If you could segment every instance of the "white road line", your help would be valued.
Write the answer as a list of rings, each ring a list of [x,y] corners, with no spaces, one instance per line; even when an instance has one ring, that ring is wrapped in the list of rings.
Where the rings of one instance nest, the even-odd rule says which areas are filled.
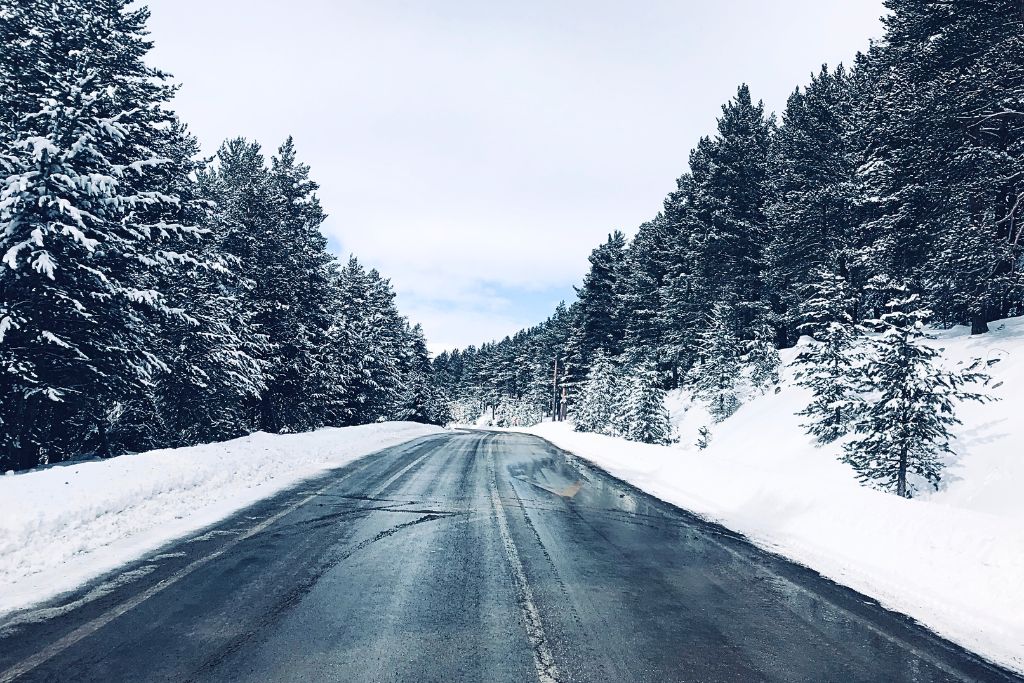
[[[393,483],[428,456],[429,452],[418,458],[391,477],[374,492],[371,497],[377,497],[387,490]]]
[[[228,542],[219,549],[191,563],[174,574],[164,579],[142,592],[83,625],[0,674],[0,683],[8,683],[31,671],[141,604],[147,600],[180,581],[198,569],[229,552],[239,544],[263,531],[281,519],[350,477],[355,472],[351,472],[340,479],[333,481],[301,500],[258,524],[242,535]],[[400,477],[425,458],[429,454],[424,454],[392,476],[379,488],[375,496],[386,489]]]
[[[497,491],[496,474],[493,459],[493,452],[488,452],[489,484],[490,496],[497,520],[499,532],[505,552],[510,565],[520,600],[520,606],[526,625],[527,634],[532,648],[535,668],[540,683],[558,683],[558,670],[551,652],[539,613],[535,604],[516,545],[511,535],[503,503]]]

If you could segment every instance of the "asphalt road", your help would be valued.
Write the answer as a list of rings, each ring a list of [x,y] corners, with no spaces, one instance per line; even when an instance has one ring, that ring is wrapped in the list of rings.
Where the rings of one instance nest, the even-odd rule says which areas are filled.
[[[173,544],[61,600],[0,621],[0,680],[93,681],[701,681],[1021,681],[858,594],[752,546],[739,536],[651,498],[531,436],[464,431],[423,439],[370,457],[267,500],[191,538]]]

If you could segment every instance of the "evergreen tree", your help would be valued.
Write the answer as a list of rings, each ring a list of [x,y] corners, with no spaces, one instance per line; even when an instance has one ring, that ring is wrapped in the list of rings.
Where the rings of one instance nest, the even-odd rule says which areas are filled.
[[[741,369],[739,355],[739,341],[734,331],[734,319],[730,309],[726,304],[720,303],[715,305],[705,329],[699,335],[699,358],[687,377],[695,397],[707,403],[709,411],[717,423],[733,414],[740,405],[736,384]]]
[[[349,346],[344,350],[345,366],[351,373],[346,396],[345,415],[346,424],[359,424],[379,421],[396,415],[401,401],[402,379],[401,357],[406,343],[405,320],[398,312],[394,302],[395,294],[388,280],[382,278],[376,270],[365,270],[353,256],[339,274],[340,300],[343,306],[341,316]]]
[[[297,162],[292,139],[284,142],[268,169],[258,145],[239,138],[226,142],[218,152],[217,166],[209,182],[225,224],[222,248],[250,279],[245,300],[254,326],[267,340],[263,359],[268,379],[254,410],[258,428],[273,432],[299,431],[346,422],[349,398],[346,383],[355,371],[353,364],[345,364],[343,357],[347,332],[344,305],[346,295],[319,227],[325,218],[315,194],[317,186],[308,176],[309,168]],[[389,310],[390,301],[368,302],[369,311]],[[393,343],[384,348],[396,361],[401,350]]]
[[[798,310],[803,288],[815,280],[814,272],[850,246],[857,218],[857,188],[854,181],[856,156],[851,152],[849,134],[853,91],[847,71],[841,66],[832,72],[825,67],[802,89],[797,89],[789,98],[780,128],[772,140],[770,160],[771,198],[765,210],[768,221],[769,238],[765,256],[767,271],[765,277],[780,328],[780,342],[795,343]]]
[[[641,226],[627,249],[623,270],[621,293],[621,306],[625,317],[624,350],[647,350],[658,360],[659,369],[670,371],[674,364],[670,355],[665,352],[667,337],[667,318],[658,314],[664,308],[662,297],[671,267],[671,246],[675,238],[675,229],[663,214]]]
[[[781,361],[774,341],[775,332],[769,323],[763,318],[760,322],[752,326],[753,339],[745,343],[746,351],[742,359],[749,368],[749,378],[753,389],[764,390],[779,383]]]
[[[920,308],[920,296],[908,293],[904,285],[892,287],[893,296],[881,317],[864,323],[877,334],[870,338],[872,352],[864,368],[862,392],[867,395],[867,405],[856,425],[856,435],[845,446],[844,460],[856,470],[860,479],[903,497],[911,497],[917,487],[912,475],[937,488],[943,466],[939,455],[950,452],[951,427],[960,423],[955,414],[955,402],[966,400],[985,401],[988,397],[969,389],[972,385],[988,382],[988,377],[971,367],[952,371],[940,367],[939,350],[921,342],[928,338],[924,325],[931,312]]]
[[[592,252],[589,258],[591,266],[584,278],[582,286],[577,289],[577,322],[570,343],[570,370],[577,379],[586,375],[595,352],[600,349],[613,356],[620,353],[625,330],[623,315],[621,308],[622,277],[626,242],[623,233],[616,231],[608,237],[607,241]]]
[[[146,220],[147,209],[179,201],[161,185],[155,169],[172,162],[161,155],[160,144],[175,118],[164,106],[174,92],[163,74],[142,63],[150,47],[144,28],[149,10],[132,8],[127,0],[83,3],[72,0],[29,0],[4,7],[0,64],[0,148],[5,172],[0,187],[0,414],[4,466],[26,467],[41,459],[58,459],[87,442],[100,455],[113,453],[107,431],[107,409],[148,385],[168,365],[156,352],[160,318],[187,315],[169,303],[156,286],[162,275],[192,258],[180,240],[194,228],[171,222]]]
[[[244,435],[258,428],[249,418],[248,409],[265,388],[266,338],[256,331],[244,302],[250,282],[237,272],[239,263],[223,252],[224,225],[210,197],[203,161],[198,159],[198,142],[181,126],[171,128],[163,155],[175,161],[158,169],[165,177],[163,183],[180,199],[162,219],[201,227],[202,234],[194,249],[199,263],[187,263],[161,280],[159,286],[171,304],[188,309],[188,317],[168,316],[161,319],[160,354],[166,360],[167,370],[159,374],[150,385],[137,393],[124,404],[121,418],[110,423],[112,438],[122,451],[144,450],[158,447],[191,445]]]
[[[861,400],[857,392],[861,378],[863,357],[858,338],[858,332],[851,314],[856,299],[845,277],[820,267],[813,273],[816,280],[805,288],[807,299],[801,306],[799,331],[811,336],[814,341],[801,349],[793,362],[796,383],[812,391],[812,402],[798,414],[812,420],[804,425],[808,433],[816,437],[822,443],[829,443],[847,434],[861,406]]]
[[[705,311],[718,302],[730,302],[734,309],[734,317],[740,338],[751,338],[749,327],[760,309],[765,248],[767,241],[767,222],[764,211],[769,189],[768,153],[775,120],[765,117],[762,103],[753,104],[747,85],[740,85],[735,98],[723,106],[716,137],[701,139],[690,157],[691,180],[689,203],[690,219],[696,222],[695,245],[699,253],[693,260],[702,286],[706,291]]]
[[[272,193],[275,233],[271,238],[279,244],[280,261],[268,264],[274,281],[284,280],[289,285],[285,295],[278,299],[278,329],[283,333],[275,339],[278,344],[275,380],[263,394],[263,401],[273,415],[272,422],[290,431],[303,431],[341,422],[344,408],[346,372],[339,370],[336,357],[337,349],[331,343],[340,304],[334,278],[336,262],[327,249],[327,241],[319,228],[327,218],[316,195],[318,185],[309,178],[309,166],[298,162],[293,139],[289,136],[272,159],[268,179]]]
[[[590,370],[584,383],[577,404],[573,413],[574,427],[576,431],[612,434],[616,432],[615,427],[620,408],[621,379],[618,370],[603,350],[594,351]]]
[[[433,382],[431,376],[432,368],[424,334],[419,324],[406,328],[406,349],[402,372],[401,388],[399,402],[395,415],[396,419],[431,424],[444,424],[450,420],[449,410],[446,401]]]
[[[1018,173],[1024,152],[1024,114],[1020,105],[1024,91],[1024,21],[1017,0],[999,0],[968,7],[957,3],[921,3],[908,0],[887,0],[886,41],[874,47],[858,65],[862,85],[854,132],[862,154],[860,176],[865,217],[860,227],[860,264],[868,275],[911,280],[923,284],[922,293],[943,323],[970,323],[974,334],[987,331],[988,321],[1021,312],[1020,243],[1018,227],[1024,212],[1024,181]]]
[[[668,412],[665,408],[665,392],[659,385],[658,373],[651,363],[632,366],[627,372],[628,377],[624,396],[621,402],[620,414],[617,419],[619,426],[618,431],[627,439],[638,442],[654,444],[670,444],[671,429]]]
[[[668,386],[675,387],[680,385],[686,372],[693,366],[697,356],[697,335],[715,298],[709,288],[711,284],[701,276],[703,227],[697,219],[690,202],[694,181],[688,174],[677,179],[677,189],[667,197],[664,203],[664,218],[670,229],[671,238],[663,251],[666,262],[665,274],[658,292],[660,308],[655,317],[655,322],[661,333],[661,348],[649,350],[664,360],[669,376]]]

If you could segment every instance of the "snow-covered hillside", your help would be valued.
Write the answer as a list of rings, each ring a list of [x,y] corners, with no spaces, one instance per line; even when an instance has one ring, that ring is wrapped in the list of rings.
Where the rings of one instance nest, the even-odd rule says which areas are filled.
[[[1000,386],[991,392],[1001,400],[987,405],[962,404],[958,413],[964,424],[958,429],[940,490],[908,500],[860,486],[851,468],[839,461],[840,446],[818,447],[804,432],[795,413],[806,405],[808,395],[784,376],[781,391],[750,400],[725,422],[713,426],[709,448],[696,449],[697,429],[711,423],[705,411],[677,393],[668,402],[681,439],[674,447],[650,446],[599,435],[574,433],[566,423],[540,425],[529,430],[587,459],[652,494],[742,532],[759,545],[789,557],[917,619],[939,633],[1006,666],[1024,672],[1024,442],[1021,402],[1024,397],[1024,318],[995,322],[989,334],[971,337],[966,327],[940,332],[936,341],[949,364],[976,358],[999,361],[987,369]],[[784,362],[792,358],[793,350],[784,353]]]
[[[252,503],[297,482],[379,450],[444,430],[416,423],[395,422],[286,435],[259,433],[230,441],[178,449],[164,449],[102,461],[81,462],[0,477],[0,614],[53,597],[185,534],[200,529]]]

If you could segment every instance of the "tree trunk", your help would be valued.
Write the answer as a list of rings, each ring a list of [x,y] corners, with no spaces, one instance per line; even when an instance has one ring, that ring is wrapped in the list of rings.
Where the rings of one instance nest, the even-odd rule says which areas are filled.
[[[897,486],[897,495],[901,497],[907,497],[907,454],[908,449],[905,443],[901,448],[898,473]]]
[[[983,334],[989,332],[989,327],[985,316],[981,314],[974,314],[971,318],[971,335]]]
[[[102,417],[97,420],[98,450],[97,455],[103,458],[109,458],[111,453],[105,420]]]
[[[270,433],[277,433],[281,430],[279,422],[276,418],[276,412],[273,407],[271,398],[265,394],[261,397],[260,406],[260,415],[261,429]]]

